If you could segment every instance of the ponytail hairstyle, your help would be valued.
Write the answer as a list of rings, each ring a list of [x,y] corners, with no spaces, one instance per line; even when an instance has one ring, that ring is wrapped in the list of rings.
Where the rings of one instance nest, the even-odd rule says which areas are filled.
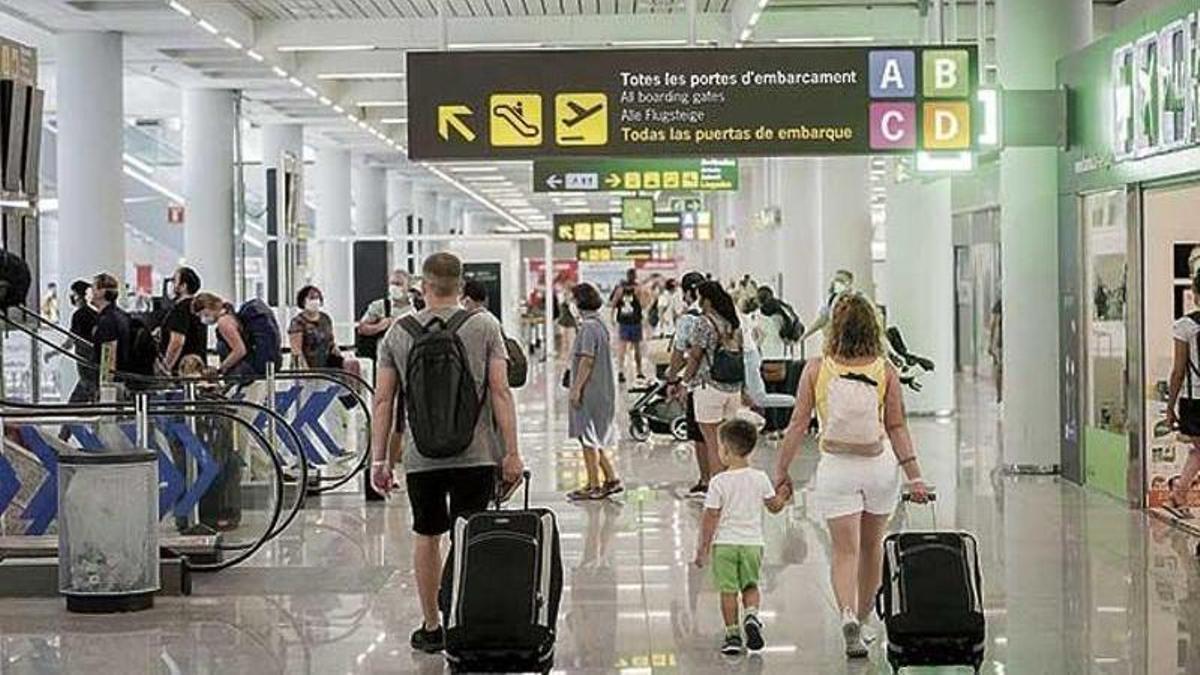
[[[697,292],[700,298],[709,302],[715,312],[729,323],[734,330],[741,328],[738,313],[732,298],[719,282],[707,281],[697,287]]]

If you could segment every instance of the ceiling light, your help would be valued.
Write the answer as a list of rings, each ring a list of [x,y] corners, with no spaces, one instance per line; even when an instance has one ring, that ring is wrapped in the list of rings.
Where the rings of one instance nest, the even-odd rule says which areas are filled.
[[[748,26],[742,30],[739,40],[739,42],[745,42],[751,37],[752,33],[752,28]]]
[[[762,11],[759,9],[757,9],[751,14],[748,25],[752,27],[756,25],[761,17]]]
[[[366,51],[373,51],[378,48],[374,45],[362,44],[347,44],[343,45],[282,45],[275,48],[280,52],[343,52]]]
[[[684,39],[646,39],[642,40],[616,40],[606,43],[610,46],[617,47],[668,46],[684,46],[688,44],[688,41]]]
[[[359,101],[356,105],[363,108],[384,107],[407,107],[407,101],[393,100],[370,100],[368,101]]]
[[[344,108],[341,106],[336,104],[332,106],[332,108],[336,113],[341,114],[345,112]]]
[[[793,37],[777,38],[771,41],[778,44],[815,44],[838,43],[869,43],[874,41],[874,38],[869,36],[849,36],[847,37]]]
[[[403,118],[395,117],[397,118],[381,118],[380,122],[383,124],[392,125],[407,124],[409,119]]]
[[[940,153],[918,152],[917,157],[917,172],[968,172],[974,168],[974,156],[972,152],[950,153]]]
[[[310,86],[306,86],[302,89],[307,95],[313,98],[318,98],[318,92]]]
[[[760,10],[765,9],[767,5],[768,5],[770,0],[758,0],[758,4],[757,5]]]
[[[261,62],[264,61],[264,57],[256,51],[252,49],[247,49],[246,53],[248,57],[257,62]]]
[[[405,73],[396,71],[398,72],[344,72],[322,73],[318,74],[317,78],[321,80],[371,80],[402,79],[406,77]]]
[[[203,19],[198,19],[197,22],[200,27],[211,34],[215,35],[219,34],[219,31],[214,25]]]
[[[504,182],[506,183],[510,180],[506,177],[501,175],[481,175],[479,176],[469,176],[464,179],[474,182]]]
[[[272,72],[278,77],[286,79],[289,75],[287,71],[278,66],[272,66]]]
[[[240,50],[244,47],[240,42],[235,39],[231,37],[226,36],[223,40],[227,45],[235,49]]]
[[[169,7],[179,13],[185,16],[190,17],[193,15],[190,9],[176,0],[171,0],[168,4]]]
[[[355,115],[351,114],[346,114],[345,116],[349,121],[353,123],[357,123],[359,120]]]
[[[326,96],[322,95],[317,98],[321,104],[328,106],[332,105],[332,100]]]
[[[499,171],[498,167],[490,166],[454,166],[450,167],[447,167],[449,171],[456,173],[495,173]]]
[[[288,81],[296,87],[298,88],[302,88],[305,86],[302,81],[297,78],[293,76],[288,78]]]
[[[543,43],[537,42],[496,42],[488,43],[466,42],[459,43],[450,43],[446,46],[451,50],[458,49],[466,50],[515,49],[537,49],[547,46]]]

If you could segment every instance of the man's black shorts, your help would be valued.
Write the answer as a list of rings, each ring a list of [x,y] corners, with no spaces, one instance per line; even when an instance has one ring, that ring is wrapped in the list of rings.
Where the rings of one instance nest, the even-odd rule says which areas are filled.
[[[496,466],[479,466],[473,467],[442,469],[406,474],[406,484],[413,517],[413,529],[418,535],[436,536],[448,532],[457,518],[486,510],[495,495],[497,471]]]
[[[705,439],[697,421],[695,415],[695,406],[693,393],[689,391],[687,395],[685,416],[687,428],[687,437],[689,441],[696,442],[704,442]]]

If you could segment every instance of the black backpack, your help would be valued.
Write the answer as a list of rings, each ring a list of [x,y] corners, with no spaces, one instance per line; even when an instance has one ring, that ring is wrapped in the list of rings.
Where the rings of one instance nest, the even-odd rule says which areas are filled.
[[[154,376],[159,350],[157,342],[145,318],[139,315],[129,315],[128,323],[129,331],[127,351],[124,362],[118,364],[118,369],[124,372],[144,376]]]
[[[268,364],[274,364],[276,370],[282,369],[281,332],[273,311],[264,301],[258,298],[253,298],[243,303],[235,314],[240,325],[242,338],[249,353],[246,359],[252,365],[253,373],[260,376],[266,374]]]
[[[507,355],[508,373],[507,377],[510,388],[522,388],[528,381],[528,360],[519,341],[504,334]]]
[[[744,354],[741,349],[733,350],[726,347],[727,337],[722,335],[716,322],[709,318],[714,330],[717,334],[717,344],[710,355],[710,376],[714,382],[724,384],[743,384],[745,380],[745,369]],[[733,338],[737,338],[738,332],[734,328]]]
[[[786,342],[793,343],[801,341],[804,331],[804,327],[794,309],[787,303],[782,301],[778,301],[781,315],[783,318],[783,323],[780,330],[780,338]]]
[[[377,356],[378,344],[387,331],[373,335],[365,335],[359,334],[356,330],[355,337],[355,352],[357,357],[367,359],[375,360]],[[392,302],[390,298],[383,299],[384,307],[384,318],[391,318]]]
[[[458,310],[447,322],[435,317],[424,326],[412,315],[401,318],[400,325],[413,339],[405,369],[405,408],[408,425],[417,451],[423,456],[438,459],[456,456],[467,450],[474,438],[476,424],[483,408],[484,397],[478,392],[465,347],[457,332],[467,321],[481,311]]]

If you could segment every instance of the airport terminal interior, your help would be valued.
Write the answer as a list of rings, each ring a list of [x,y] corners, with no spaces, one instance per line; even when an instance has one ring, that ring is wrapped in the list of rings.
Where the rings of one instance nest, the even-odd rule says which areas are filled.
[[[1200,0],[0,0],[0,673],[775,673],[1200,674],[1200,39]]]

